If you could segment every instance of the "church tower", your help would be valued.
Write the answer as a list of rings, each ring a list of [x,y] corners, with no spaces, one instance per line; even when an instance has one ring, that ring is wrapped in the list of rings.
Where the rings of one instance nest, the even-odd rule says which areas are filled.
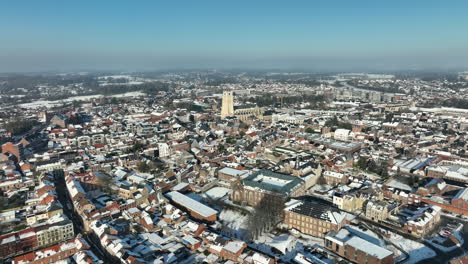
[[[233,96],[233,92],[231,91],[224,91],[223,94],[222,101],[221,118],[223,119],[229,116],[233,116],[234,114]]]

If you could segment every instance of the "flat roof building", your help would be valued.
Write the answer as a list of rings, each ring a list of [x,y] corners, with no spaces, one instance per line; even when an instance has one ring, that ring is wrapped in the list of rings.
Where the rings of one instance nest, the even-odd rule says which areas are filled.
[[[292,197],[299,196],[304,194],[304,181],[298,177],[290,175],[281,174],[262,169],[252,174],[240,181],[233,182],[232,187],[233,191],[231,196],[232,200],[239,202],[243,202],[251,206],[254,206],[263,199],[264,195],[280,195],[283,197]]]
[[[175,203],[183,207],[188,210],[191,216],[198,219],[207,221],[211,222],[216,221],[217,215],[217,211],[189,197],[176,191],[171,191],[165,195]]]

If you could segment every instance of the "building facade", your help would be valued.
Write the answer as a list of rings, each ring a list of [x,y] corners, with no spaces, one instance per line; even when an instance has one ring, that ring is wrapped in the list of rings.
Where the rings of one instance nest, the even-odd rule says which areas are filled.
[[[329,231],[337,231],[350,221],[346,213],[341,212],[332,207],[317,201],[312,202],[308,201],[291,200],[287,205],[284,211],[284,224],[286,225],[291,229],[296,229],[302,233],[318,237],[324,237]]]
[[[36,229],[38,245],[40,247],[44,246],[51,245],[71,239],[74,237],[74,230],[72,221],[66,220],[60,223],[56,223],[52,225],[48,225],[37,227]]]
[[[394,254],[387,249],[372,243],[358,236],[353,235],[349,230],[344,228],[337,232],[331,232],[325,236],[325,248],[355,263],[370,264],[394,264]]]
[[[233,116],[234,114],[234,99],[233,92],[231,91],[225,91],[223,92],[222,101],[221,118],[223,119],[229,116]]]
[[[324,171],[322,175],[323,175],[327,184],[332,185],[345,184],[349,182],[349,178],[345,174],[337,172],[326,170],[328,171]]]
[[[239,179],[231,183],[232,190],[231,197],[233,201],[247,204],[251,206],[256,206],[262,199],[268,195],[279,195],[284,198],[289,197],[294,197],[304,195],[305,191],[305,185],[303,180],[298,177],[277,173],[267,170],[262,169],[250,175],[242,180]]]

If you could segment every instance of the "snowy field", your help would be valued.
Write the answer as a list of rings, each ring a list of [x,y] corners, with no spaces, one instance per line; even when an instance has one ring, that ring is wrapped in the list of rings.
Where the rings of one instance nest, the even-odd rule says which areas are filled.
[[[312,236],[304,234],[301,234],[301,237],[297,239],[303,244],[307,246],[319,245],[320,246],[324,247],[324,239],[322,238]]]
[[[40,100],[29,103],[22,104],[18,105],[23,108],[27,108],[32,109],[37,108],[44,107],[48,108],[61,105],[65,102],[82,101],[86,101],[92,99],[103,97],[105,96],[101,95],[90,95],[88,96],[78,96],[70,97],[66,99],[62,100],[48,101],[50,100]],[[111,95],[105,97],[114,97],[118,98],[125,97],[133,97],[144,96],[145,94],[141,92],[137,91],[135,92],[130,92],[122,94]]]
[[[250,246],[260,251],[270,255],[276,255],[281,258],[282,261],[288,262],[299,252],[304,252],[304,245],[291,235],[284,234],[277,236],[267,233],[260,236],[259,238],[249,245]]]
[[[221,222],[224,226],[224,227],[222,231],[223,232],[230,236],[233,236],[237,238],[243,238],[245,235],[246,222],[248,217],[248,215],[244,215],[239,212],[231,210],[222,210],[219,216],[220,223]]]

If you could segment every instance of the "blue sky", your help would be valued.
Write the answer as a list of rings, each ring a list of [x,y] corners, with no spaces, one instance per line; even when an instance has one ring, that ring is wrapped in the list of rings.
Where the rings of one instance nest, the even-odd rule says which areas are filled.
[[[142,70],[184,68],[270,68],[287,69],[300,68],[317,70],[342,69],[384,69],[441,68],[468,67],[468,1],[376,1],[178,1],[39,1],[1,0],[0,8],[0,71],[31,71],[97,69]]]

